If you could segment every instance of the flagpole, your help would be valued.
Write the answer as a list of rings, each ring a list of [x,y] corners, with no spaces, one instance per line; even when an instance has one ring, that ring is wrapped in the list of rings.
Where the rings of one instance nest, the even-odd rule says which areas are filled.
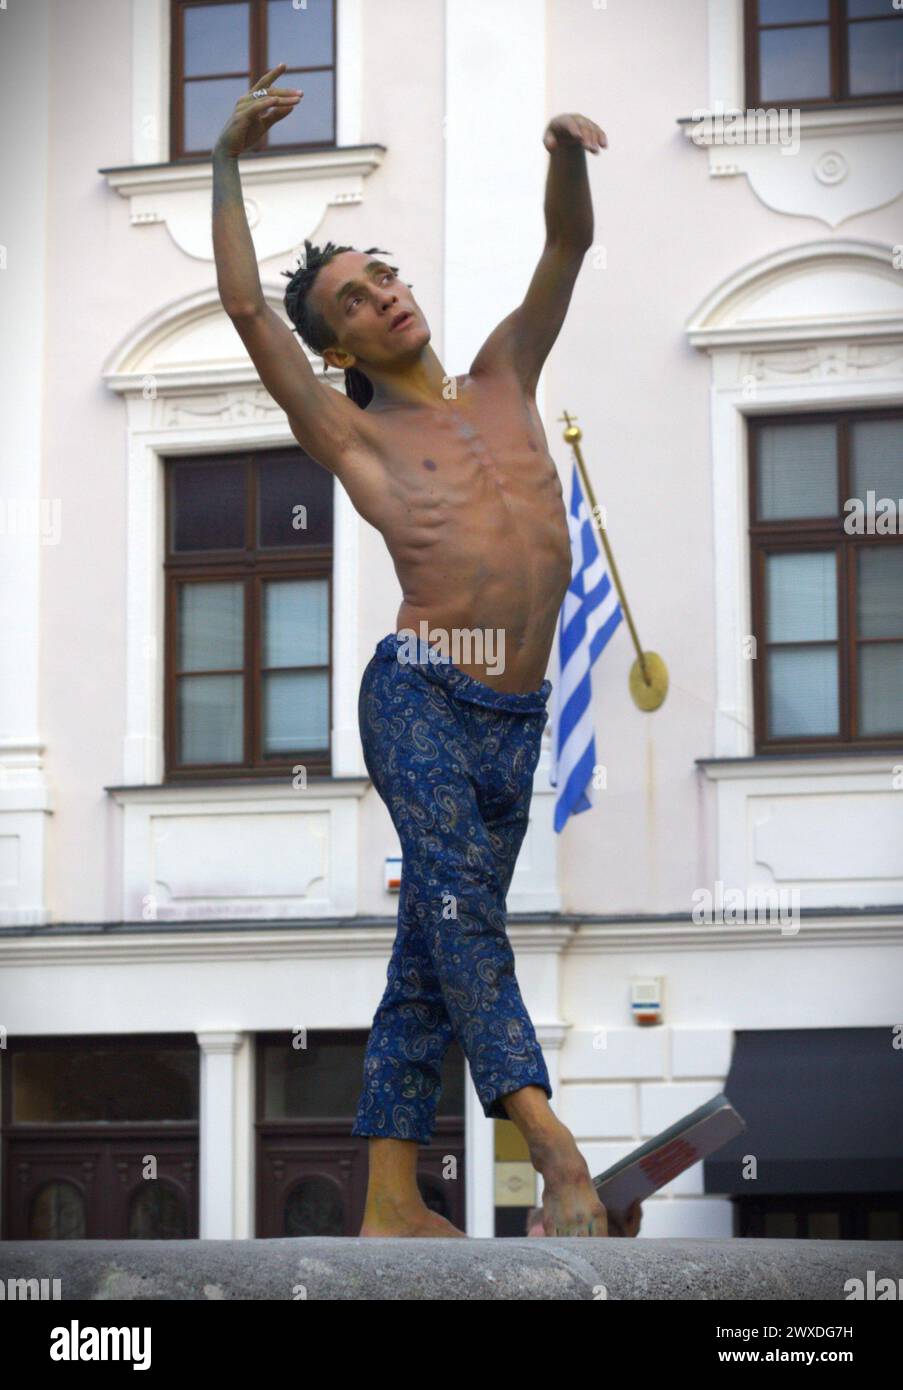
[[[657,653],[643,651],[612,551],[580,449],[582,431],[574,422],[575,418],[566,411],[558,419],[566,424],[563,437],[572,447],[593,520],[598,519],[598,526],[610,570],[637,655],[629,676],[629,685],[632,697],[639,708],[649,711],[659,708],[665,699],[668,688],[668,672],[664,661]]]

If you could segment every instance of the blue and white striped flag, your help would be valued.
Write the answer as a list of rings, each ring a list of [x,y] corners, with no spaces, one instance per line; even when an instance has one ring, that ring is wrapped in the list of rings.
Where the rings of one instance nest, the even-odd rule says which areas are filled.
[[[592,803],[590,793],[596,759],[591,710],[591,667],[609,641],[623,616],[617,593],[609,576],[580,482],[579,470],[574,460],[568,521],[571,540],[572,562],[571,580],[559,614],[558,645],[558,678],[553,688],[551,785],[560,789],[555,804],[554,829],[559,834],[570,815],[590,809]]]

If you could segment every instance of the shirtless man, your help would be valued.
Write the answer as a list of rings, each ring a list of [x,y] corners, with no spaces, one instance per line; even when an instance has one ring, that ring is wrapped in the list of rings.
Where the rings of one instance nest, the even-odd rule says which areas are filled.
[[[524,832],[550,683],[544,676],[572,566],[562,491],[534,399],[543,363],[558,336],[594,227],[585,156],[608,144],[598,125],[580,114],[556,116],[543,135],[550,158],[545,204],[547,240],[525,299],[489,336],[466,373],[450,379],[433,350],[424,313],[394,268],[370,252],[307,245],[308,261],[291,280],[285,303],[297,329],[329,365],[346,370],[347,396],[317,378],[284,321],[263,299],[240,187],[237,158],[294,109],[303,93],[271,85],[286,67],[280,63],[238,101],[214,152],[213,237],[220,297],[267,389],[283,409],[302,448],[340,481],[358,512],[383,534],[404,594],[394,631],[379,643],[360,686],[361,733],[367,767],[397,826],[404,851],[398,937],[365,1059],[365,1087],[353,1133],[369,1135],[369,1181],[362,1236],[454,1236],[465,1234],[423,1203],[416,1181],[417,1144],[430,1142],[442,1057],[453,1036],[460,1040],[486,1115],[511,1119],[524,1135],[534,1168],[544,1177],[543,1222],[546,1235],[607,1235],[609,1223],[572,1134],[551,1112],[548,1073],[516,983],[504,922],[504,899]],[[476,629],[504,636],[504,660],[493,657],[449,664],[449,639]],[[403,664],[397,645],[401,632],[423,632],[430,640],[417,646],[419,664]],[[451,633],[438,663],[431,638]]]

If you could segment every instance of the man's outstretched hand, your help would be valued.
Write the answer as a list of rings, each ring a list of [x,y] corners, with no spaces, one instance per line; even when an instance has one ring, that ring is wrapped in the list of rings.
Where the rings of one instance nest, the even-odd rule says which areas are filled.
[[[544,146],[551,152],[560,147],[569,146],[580,146],[597,155],[602,147],[607,147],[607,137],[598,125],[585,116],[575,113],[558,115],[549,122],[543,137]]]
[[[303,90],[269,86],[286,68],[284,61],[258,78],[246,94],[239,98],[234,110],[218,137],[217,148],[236,158],[259,142],[270,127],[290,114],[303,97]],[[262,88],[267,88],[267,97],[253,98],[252,92]]]

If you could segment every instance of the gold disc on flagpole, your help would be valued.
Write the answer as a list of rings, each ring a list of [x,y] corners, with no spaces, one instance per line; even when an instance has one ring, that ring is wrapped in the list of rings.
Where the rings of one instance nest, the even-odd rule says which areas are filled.
[[[629,674],[629,687],[631,695],[638,708],[644,711],[652,711],[660,707],[666,698],[669,681],[667,668],[663,659],[656,652],[644,652],[645,677],[639,657],[634,661]]]

